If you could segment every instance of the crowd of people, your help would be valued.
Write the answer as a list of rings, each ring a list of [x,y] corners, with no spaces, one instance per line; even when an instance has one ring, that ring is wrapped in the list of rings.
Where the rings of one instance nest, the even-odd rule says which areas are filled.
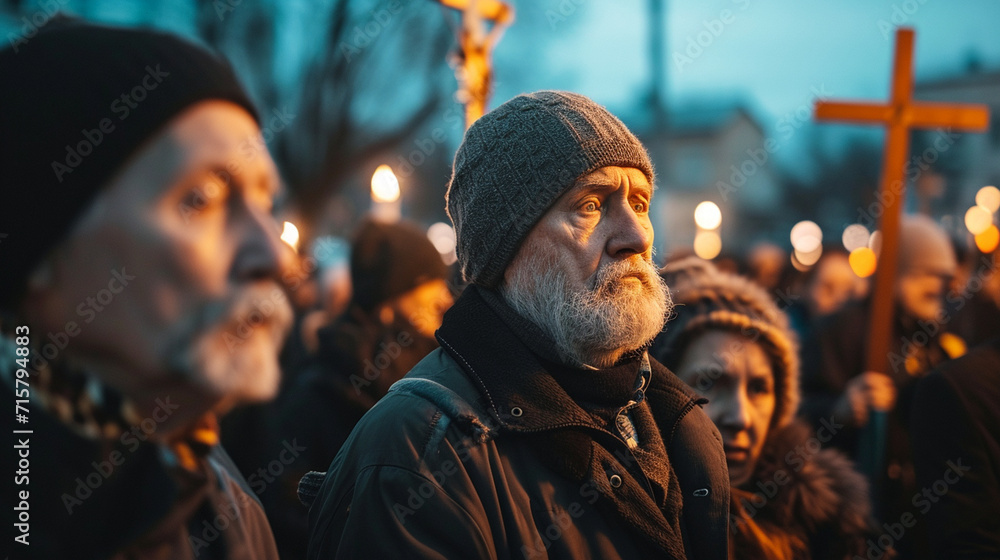
[[[645,148],[619,119],[583,95],[549,90],[519,95],[484,115],[469,128],[457,152],[445,203],[457,237],[457,267],[448,267],[418,224],[362,218],[353,233],[347,270],[312,274],[307,288],[287,286],[302,257],[280,240],[271,205],[282,184],[267,149],[244,149],[260,132],[259,115],[224,59],[166,33],[103,27],[58,17],[20,48],[0,50],[0,133],[18,144],[0,153],[7,176],[0,190],[0,224],[9,232],[0,243],[0,378],[17,415],[7,415],[19,469],[6,479],[14,558],[705,558],[724,559],[983,558],[1000,556],[1000,287],[995,255],[968,250],[928,216],[905,216],[900,230],[893,333],[870,333],[866,321],[873,290],[852,271],[846,252],[830,247],[806,273],[794,272],[780,247],[767,247],[728,267],[681,255],[654,265],[650,207],[657,179]],[[867,371],[862,357],[873,336],[891,337],[890,371]],[[136,87],[144,88],[145,101],[122,117],[108,105]]]

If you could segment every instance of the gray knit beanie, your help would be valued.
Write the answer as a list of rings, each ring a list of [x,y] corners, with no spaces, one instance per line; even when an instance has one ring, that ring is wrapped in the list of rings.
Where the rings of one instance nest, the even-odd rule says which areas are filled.
[[[499,285],[506,268],[530,231],[554,202],[582,176],[607,165],[641,169],[652,185],[654,180],[652,165],[644,147],[622,122],[601,106],[581,95],[555,91],[541,91],[515,97],[477,120],[467,132],[455,158],[452,178],[446,196],[447,211],[456,229],[458,262],[465,280],[490,288]]]
[[[797,411],[799,400],[799,367],[797,338],[791,329],[787,315],[781,311],[764,289],[745,277],[720,271],[710,263],[694,256],[666,265],[660,273],[670,286],[674,305],[674,314],[668,321],[664,330],[654,341],[649,354],[672,370],[677,368],[689,344],[699,335],[711,330],[729,331],[759,343],[768,355],[772,364],[775,386],[776,404],[771,423],[772,427],[779,428],[789,424]]]

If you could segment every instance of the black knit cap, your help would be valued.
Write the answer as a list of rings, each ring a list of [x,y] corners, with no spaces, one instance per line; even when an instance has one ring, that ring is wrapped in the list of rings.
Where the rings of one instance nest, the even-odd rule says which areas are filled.
[[[94,198],[139,148],[178,114],[199,101],[214,99],[230,101],[244,108],[259,123],[257,112],[226,60],[186,40],[160,32],[93,25],[77,19],[58,16],[44,25],[36,34],[0,52],[0,222],[0,308],[9,309],[16,305],[23,293],[28,275],[66,235]]]
[[[448,269],[437,250],[420,228],[411,222],[387,223],[369,219],[360,225],[352,241],[350,262],[353,291],[352,302],[366,312],[371,312],[380,304],[404,293],[430,280],[448,278]]]

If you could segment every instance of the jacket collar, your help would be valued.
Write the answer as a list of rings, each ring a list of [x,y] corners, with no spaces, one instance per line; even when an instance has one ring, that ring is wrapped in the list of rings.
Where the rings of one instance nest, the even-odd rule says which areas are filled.
[[[497,295],[471,284],[445,316],[442,326],[436,333],[442,348],[455,359],[479,388],[483,397],[483,405],[500,425],[512,431],[532,432],[574,425],[598,428],[591,416],[579,406],[545,368],[537,356],[551,346],[537,326],[516,316]],[[665,439],[679,420],[699,401],[695,393],[663,366],[651,359],[652,377],[648,385],[647,395]],[[525,331],[518,337],[515,328]]]
[[[559,384],[545,369],[534,353],[486,301],[479,287],[471,284],[447,313],[436,335],[441,347],[458,362],[469,377],[476,383],[483,395],[483,405],[501,426],[511,431],[532,432],[572,425],[597,427],[589,415],[571,399]],[[537,331],[524,338],[530,339],[543,336],[539,328]],[[538,344],[539,352],[544,345]]]

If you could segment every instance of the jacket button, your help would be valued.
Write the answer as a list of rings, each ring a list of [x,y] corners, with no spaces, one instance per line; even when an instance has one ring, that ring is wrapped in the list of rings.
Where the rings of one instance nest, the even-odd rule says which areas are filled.
[[[622,480],[621,476],[617,474],[614,474],[609,477],[609,481],[612,487],[617,488],[621,486]]]
[[[522,416],[523,412],[521,408],[519,407],[513,407],[510,412],[512,416],[517,417],[518,417]]]
[[[697,489],[692,493],[696,497],[704,497],[709,495],[709,489],[707,488],[700,488],[702,489]]]

